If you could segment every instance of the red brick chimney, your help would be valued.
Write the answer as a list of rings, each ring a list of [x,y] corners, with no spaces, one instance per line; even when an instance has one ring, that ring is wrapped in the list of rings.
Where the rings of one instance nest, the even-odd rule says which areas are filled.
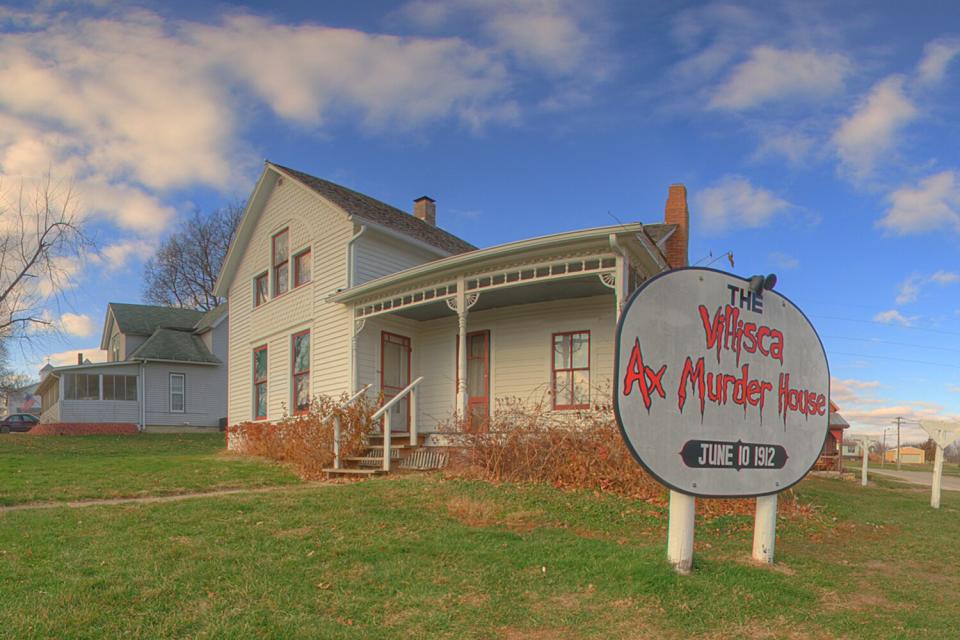
[[[665,253],[667,261],[671,268],[688,267],[689,214],[685,186],[681,184],[673,184],[669,188],[665,209],[665,223],[676,225],[676,229],[665,243]]]
[[[83,363],[83,353],[78,353],[77,356],[77,363],[78,365],[82,365]]]
[[[436,209],[435,200],[427,196],[422,196],[414,201],[414,216],[419,219],[424,221],[432,226],[436,226]]]

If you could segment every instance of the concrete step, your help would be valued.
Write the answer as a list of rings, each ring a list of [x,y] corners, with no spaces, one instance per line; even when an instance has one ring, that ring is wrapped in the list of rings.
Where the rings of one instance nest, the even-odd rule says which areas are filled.
[[[381,469],[375,469],[342,468],[338,469],[332,468],[323,469],[323,471],[328,474],[343,475],[355,475],[366,476],[379,475],[385,472]]]

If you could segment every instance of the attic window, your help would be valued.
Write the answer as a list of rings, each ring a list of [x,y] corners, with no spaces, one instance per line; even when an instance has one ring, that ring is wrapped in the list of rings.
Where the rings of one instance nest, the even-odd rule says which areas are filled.
[[[284,229],[273,236],[272,241],[273,290],[273,297],[277,297],[287,292],[289,288],[289,237],[288,229]]]

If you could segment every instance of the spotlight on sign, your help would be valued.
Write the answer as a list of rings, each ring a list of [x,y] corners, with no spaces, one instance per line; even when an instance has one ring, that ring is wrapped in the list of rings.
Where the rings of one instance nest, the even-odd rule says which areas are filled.
[[[773,290],[777,282],[777,276],[774,274],[765,275],[760,274],[751,277],[749,281],[749,289],[756,294],[761,294],[763,290]]]

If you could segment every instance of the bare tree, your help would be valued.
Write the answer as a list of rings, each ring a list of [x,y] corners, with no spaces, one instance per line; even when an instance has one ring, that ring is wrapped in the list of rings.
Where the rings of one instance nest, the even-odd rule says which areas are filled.
[[[39,330],[55,328],[53,319],[43,309],[64,290],[71,275],[90,243],[84,235],[72,188],[68,183],[54,183],[49,173],[31,186],[23,180],[12,195],[0,189],[0,339],[6,343],[26,341]]]
[[[154,304],[207,311],[224,301],[214,294],[214,288],[222,265],[243,212],[241,204],[233,204],[212,211],[205,215],[196,210],[180,229],[163,241],[155,256],[145,264],[144,300]]]

